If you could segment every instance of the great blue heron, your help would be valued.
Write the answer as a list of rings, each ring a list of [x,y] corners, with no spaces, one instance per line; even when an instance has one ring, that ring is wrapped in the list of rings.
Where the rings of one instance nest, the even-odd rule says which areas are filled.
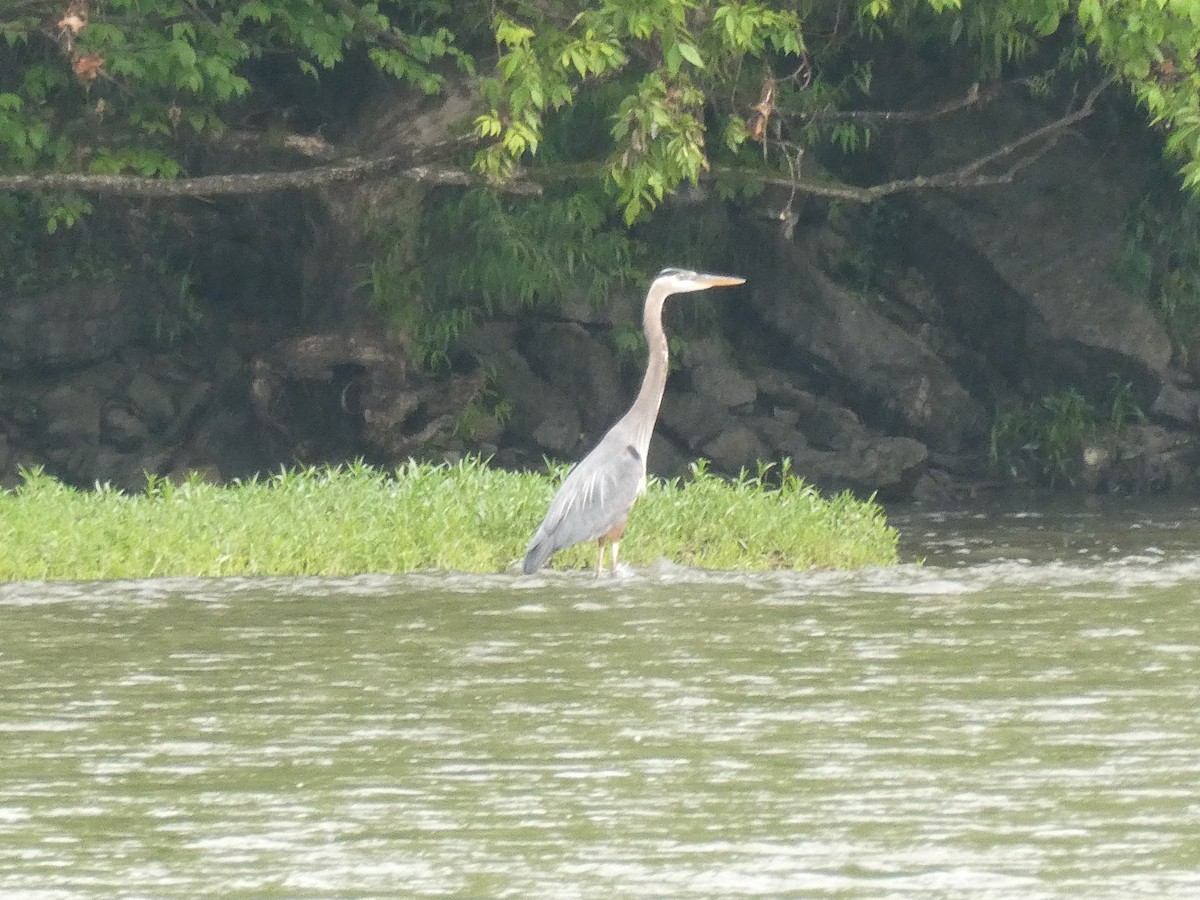
[[[597,576],[602,572],[606,544],[611,546],[611,571],[615,573],[620,541],[630,509],[646,488],[646,461],[651,435],[656,421],[668,373],[668,343],[662,325],[662,311],[665,300],[674,294],[745,283],[741,277],[707,274],[667,267],[653,281],[646,296],[642,324],[648,345],[648,365],[639,391],[629,411],[608,431],[596,447],[569,472],[550,505],[547,514],[528,545],[523,570],[528,575],[541,566],[554,552],[588,540],[599,540]]]

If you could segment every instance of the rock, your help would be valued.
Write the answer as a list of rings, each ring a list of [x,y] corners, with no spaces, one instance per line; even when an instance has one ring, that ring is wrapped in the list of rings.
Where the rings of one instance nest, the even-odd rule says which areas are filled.
[[[690,449],[694,449],[721,431],[729,422],[730,416],[724,409],[714,407],[712,402],[691,391],[668,391],[663,400],[660,410],[660,422],[663,428]]]
[[[150,430],[156,432],[164,431],[174,417],[176,412],[170,389],[168,385],[143,370],[135,372],[126,389],[126,394],[133,410],[143,419]]]
[[[510,404],[510,415],[506,431],[514,435],[515,439],[539,454],[549,453],[566,458],[576,457],[584,441],[582,421],[577,407],[564,392],[552,386],[535,372],[527,360],[516,348],[516,328],[512,323],[492,322],[474,329],[464,340],[464,348],[475,355],[485,367],[492,371],[495,391]],[[514,452],[502,454],[501,459],[511,459],[512,465],[520,465],[521,455]],[[603,432],[598,430],[588,435],[594,441],[599,440]]]
[[[577,323],[551,323],[534,327],[520,336],[517,346],[535,374],[565,397],[574,401],[578,419],[584,431],[598,439],[625,409],[631,399],[623,385],[611,348]]]
[[[850,447],[840,451],[801,451],[793,456],[793,469],[807,481],[827,491],[851,490],[864,497],[876,492],[882,499],[907,499],[925,468],[928,452],[926,446],[911,438],[864,435],[853,442]]]
[[[922,192],[914,196],[916,205],[931,218],[908,231],[910,236],[928,239],[932,253],[957,266],[968,251],[979,255],[1028,307],[1030,326],[1017,353],[1020,359],[1037,349],[1049,369],[1057,373],[1059,361],[1084,368],[1083,378],[1100,382],[1111,372],[1128,368],[1161,374],[1172,359],[1170,339],[1146,303],[1120,285],[1111,273],[1127,238],[1126,223],[1133,205],[1142,199],[1149,172],[1137,142],[1092,136],[1089,129],[1077,129],[1066,139],[1053,145],[1009,185],[967,192]],[[906,130],[905,145],[885,154],[896,176],[951,169],[1049,121],[1052,116],[1041,101],[1015,96],[1002,102],[981,104],[963,112],[965,125],[955,129],[953,140],[937,139],[933,123]],[[913,140],[922,129],[929,129],[930,140]],[[914,153],[904,152],[904,146],[921,149]]]
[[[703,337],[687,342],[686,363],[694,369],[709,366],[728,366],[730,359],[730,349],[728,344],[725,340],[715,337]]]
[[[693,458],[673,440],[661,434],[656,434],[652,439],[649,450],[647,464],[648,472],[661,478],[672,478],[685,474]]]
[[[135,492],[144,489],[146,485],[146,473],[159,474],[158,468],[164,456],[161,452],[152,454],[140,455],[123,453],[112,448],[101,446],[90,463],[91,471],[85,482],[89,484],[107,484],[124,491]]]
[[[765,370],[759,374],[757,381],[759,392],[774,405],[773,418],[793,425],[804,434],[809,444],[820,449],[845,449],[867,429],[853,411],[830,400],[797,387],[786,374],[777,370]]]
[[[1177,423],[1194,428],[1200,425],[1200,392],[1184,390],[1169,381],[1164,380],[1150,411],[1153,415],[1173,420]]]
[[[221,479],[247,478],[258,472],[269,469],[277,470],[279,459],[269,456],[261,440],[246,440],[247,435],[259,436],[261,427],[252,410],[231,400],[210,407],[189,434],[185,445],[181,447],[173,464],[173,468],[198,469],[213,468]]]
[[[931,506],[946,506],[959,501],[951,475],[937,469],[930,469],[920,475],[912,490],[911,499],[917,502]]]
[[[792,456],[809,448],[808,442],[804,435],[786,421],[773,417],[757,417],[749,422],[762,438],[766,447],[767,458],[774,459]]]
[[[67,382],[50,390],[42,397],[41,407],[43,430],[54,446],[58,448],[65,448],[77,445],[95,445],[100,435],[100,403],[94,392],[74,382]]]
[[[353,426],[353,407],[348,408],[339,401],[338,419],[349,418],[349,427],[342,438],[349,447],[362,440],[368,455],[394,462],[428,451],[429,445],[442,446],[449,442],[463,408],[475,398],[483,387],[486,376],[480,371],[438,379],[412,373],[402,374],[394,367],[381,366],[368,369],[362,377],[363,385],[359,402],[361,421],[361,438],[355,434]]]
[[[47,469],[54,475],[70,483],[81,485],[90,486],[96,482],[96,461],[99,451],[98,446],[93,444],[68,444],[64,443],[51,446],[45,450]]]
[[[764,320],[792,343],[798,353],[816,362],[829,375],[834,375],[871,408],[873,423],[917,434],[939,450],[952,451],[982,439],[990,418],[940,358],[916,338],[819,270],[801,239],[779,250],[774,260],[761,262],[763,270],[775,273],[761,278],[750,292],[752,303]]]
[[[772,409],[771,414],[772,419],[777,422],[789,427],[795,427],[799,422],[800,416],[798,410],[780,406],[777,406]]]
[[[123,452],[135,450],[146,442],[149,436],[149,431],[141,419],[133,415],[128,409],[118,406],[110,406],[105,410],[101,423],[100,435],[102,440]]]
[[[711,363],[695,368],[692,374],[692,384],[697,393],[711,401],[727,408],[731,408],[753,403],[757,396],[757,388],[755,382],[729,365],[717,363]]]
[[[539,406],[541,421],[533,429],[532,436],[537,447],[543,451],[559,457],[574,457],[583,441],[582,425],[574,404],[570,402],[557,391],[543,397],[543,402]],[[596,440],[602,435],[597,435]]]
[[[744,468],[753,470],[758,461],[767,457],[767,449],[755,431],[745,424],[735,422],[732,426],[722,431],[704,445],[702,449],[702,455],[711,460],[715,467],[726,472],[735,473]]]
[[[403,342],[384,331],[364,328],[327,331],[279,342],[255,359],[250,390],[257,416],[277,455],[307,461],[339,460],[356,455],[395,463],[435,445],[448,444],[461,410],[483,388],[484,374],[480,371],[438,379],[410,370]]]
[[[189,381],[181,392],[177,404],[177,417],[181,423],[185,423],[193,419],[212,399],[215,387],[211,381],[200,379]]]
[[[1171,492],[1194,492],[1197,488],[1200,452],[1194,432],[1190,434],[1151,423],[1141,423],[1128,428],[1106,460],[1108,464],[1095,480],[1097,489],[1139,494]]]
[[[137,337],[139,312],[147,306],[147,295],[154,292],[150,284],[134,279],[72,281],[31,294],[6,296],[0,304],[0,370],[39,370],[75,368],[110,355]]]

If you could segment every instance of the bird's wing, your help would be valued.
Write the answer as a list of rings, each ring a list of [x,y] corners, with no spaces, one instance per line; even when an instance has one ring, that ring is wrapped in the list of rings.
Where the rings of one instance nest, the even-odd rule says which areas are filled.
[[[611,441],[606,438],[568,474],[551,504],[546,516],[530,544],[531,549],[544,541],[551,552],[588,540],[597,539],[625,520],[631,507],[643,489],[645,478],[645,465],[642,456],[632,444],[622,441]]]

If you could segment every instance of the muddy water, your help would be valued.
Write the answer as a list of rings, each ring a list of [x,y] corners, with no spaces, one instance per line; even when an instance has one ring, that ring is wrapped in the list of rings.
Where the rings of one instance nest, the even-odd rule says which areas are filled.
[[[927,563],[848,574],[701,575],[664,565],[603,583],[577,575],[377,578],[298,581],[181,581],[0,587],[0,897],[619,897],[623,896],[1054,897],[1200,897],[1200,528],[1195,510],[1092,511],[897,515],[908,555]]]

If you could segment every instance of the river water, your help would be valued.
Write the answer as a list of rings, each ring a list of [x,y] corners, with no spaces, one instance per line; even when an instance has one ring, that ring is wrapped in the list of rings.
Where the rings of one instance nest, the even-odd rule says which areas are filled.
[[[1200,512],[1116,506],[1037,513],[895,514],[910,565],[845,574],[704,575],[664,565],[599,583],[587,575],[126,582],[0,585],[0,897],[736,897],[1200,897]]]

